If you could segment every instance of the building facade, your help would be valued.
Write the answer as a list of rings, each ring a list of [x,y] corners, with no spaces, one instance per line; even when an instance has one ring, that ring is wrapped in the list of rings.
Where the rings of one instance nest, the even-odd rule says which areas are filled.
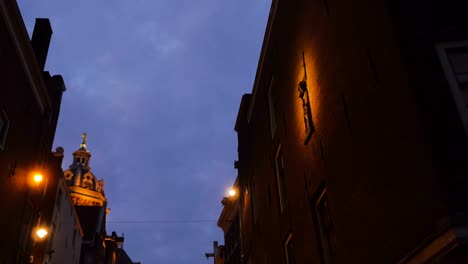
[[[34,29],[32,39],[30,40],[17,5],[15,1],[0,1],[0,104],[0,191],[4,202],[0,203],[0,209],[2,216],[0,222],[3,228],[0,246],[0,263],[29,263],[36,257],[32,252],[41,252],[36,247],[43,247],[46,241],[42,241],[33,235],[36,229],[46,224],[44,201],[49,190],[48,184],[57,168],[51,151],[60,109],[62,94],[66,89],[62,77],[58,75],[51,76],[44,68],[52,33],[51,25],[47,19],[37,19]]]
[[[468,261],[467,241],[468,235],[468,161],[468,88],[468,5],[466,1],[449,1],[444,3],[412,1],[277,1],[273,0],[252,94],[243,95],[235,128],[238,135],[238,179],[241,256],[240,263],[464,263]]]
[[[233,193],[235,194],[229,197],[224,197],[222,201],[223,209],[218,220],[217,224],[223,231],[225,243],[224,247],[222,251],[222,257],[225,264],[233,264],[240,263],[241,257],[241,242],[240,231],[239,204],[238,193]],[[238,182],[237,180],[233,186],[234,190],[238,190],[239,188]],[[219,259],[218,262],[222,262]],[[215,258],[216,260],[216,253]]]
[[[57,188],[57,192],[55,193],[54,208],[50,227],[51,231],[51,237],[45,252],[46,257],[42,263],[53,264],[69,263],[72,264],[79,264],[81,252],[81,247],[83,235],[77,212],[75,210],[71,196],[62,173]]]
[[[106,228],[106,216],[110,211],[107,206],[108,202],[104,190],[104,180],[98,180],[91,170],[90,163],[91,153],[87,148],[87,137],[85,132],[82,136],[82,142],[79,149],[73,153],[73,160],[68,170],[64,171],[63,175],[69,192],[71,200],[80,222],[83,234],[83,238],[81,243],[80,264],[106,264],[133,263],[123,248],[124,236],[117,236],[116,232],[112,232],[111,235],[107,235]]]
[[[79,149],[73,152],[73,161],[68,170],[64,171],[64,177],[69,191],[83,231],[83,238],[81,246],[81,264],[107,264],[106,260],[106,250],[105,246],[106,232],[105,226],[107,209],[107,200],[104,193],[103,181],[99,181],[91,171],[90,163],[91,153],[87,150],[86,141],[86,134],[82,134],[83,141]]]

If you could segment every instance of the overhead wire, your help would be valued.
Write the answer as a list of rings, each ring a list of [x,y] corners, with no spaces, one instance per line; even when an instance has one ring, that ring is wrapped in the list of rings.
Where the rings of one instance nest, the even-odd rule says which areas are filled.
[[[128,223],[213,223],[218,221],[216,220],[130,220],[126,221],[107,221],[105,222],[111,224]]]

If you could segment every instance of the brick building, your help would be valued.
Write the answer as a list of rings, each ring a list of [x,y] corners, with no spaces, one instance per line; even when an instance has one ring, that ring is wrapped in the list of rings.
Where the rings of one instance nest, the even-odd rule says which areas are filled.
[[[225,197],[222,201],[223,209],[219,218],[217,224],[223,231],[225,239],[225,244],[223,252],[224,264],[232,264],[239,263],[241,258],[241,252],[240,229],[239,208],[239,204],[238,193],[234,193],[231,197]],[[233,187],[235,189],[239,188],[237,180]]]
[[[46,210],[44,203],[47,194],[53,186],[49,183],[54,181],[55,173],[59,168],[51,151],[60,109],[62,94],[66,89],[61,75],[51,76],[44,68],[52,33],[51,25],[47,19],[37,19],[32,38],[30,41],[16,1],[0,1],[0,139],[0,191],[2,198],[0,205],[2,233],[2,238],[0,244],[0,263],[26,263],[31,261],[38,247],[43,246],[44,241],[39,241],[33,235],[35,228],[47,224]],[[41,174],[43,178],[36,178],[37,182],[33,182],[34,176]]]
[[[468,263],[467,239],[468,231],[468,1],[405,1],[363,0],[279,1],[273,0],[252,93],[242,97],[235,129],[238,134],[238,179],[241,256],[241,263]]]

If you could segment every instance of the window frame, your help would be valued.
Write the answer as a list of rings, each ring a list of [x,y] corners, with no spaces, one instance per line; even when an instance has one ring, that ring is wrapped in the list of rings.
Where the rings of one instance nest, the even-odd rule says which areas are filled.
[[[325,217],[331,218],[329,206],[328,192],[326,186],[321,186],[318,190],[316,197],[313,200],[313,212],[317,238],[319,243],[319,250],[321,257],[321,263],[326,264],[333,263],[333,249],[331,233],[327,230],[324,229],[326,228],[324,225],[322,219],[324,217],[319,209],[319,205],[323,202],[324,197],[326,197],[326,202],[328,203],[325,214],[327,214]],[[333,223],[331,225],[333,228]]]
[[[284,156],[282,152],[282,146],[283,145],[279,144],[275,155],[275,169],[277,181],[278,189],[278,195],[280,206],[280,212],[281,214],[286,210],[287,206],[286,187],[284,167]],[[282,172],[282,176],[280,173],[278,163],[278,158],[281,154]]]
[[[449,50],[453,49],[462,48],[468,48],[468,41],[459,41],[455,42],[451,42],[437,43],[435,46],[437,54],[443,70],[445,76],[448,82],[452,96],[458,111],[460,117],[465,129],[465,134],[468,135],[468,110],[466,109],[465,102],[457,77],[449,59]]]
[[[277,106],[277,102],[275,97],[273,94],[274,81],[274,77],[272,77],[270,83],[268,90],[268,104],[270,127],[271,138],[274,139],[278,133],[278,125]]]
[[[10,125],[10,120],[8,117],[8,115],[4,109],[3,109],[1,110],[0,111],[0,118],[4,124],[3,127],[0,128],[0,151],[2,151],[6,149],[6,142]]]
[[[294,263],[290,263],[290,254],[292,254],[292,258],[295,259],[293,253],[294,252],[289,252],[289,247],[287,246],[291,243],[293,246],[292,241],[292,233],[289,233],[289,234],[284,243],[284,250],[286,262],[286,264],[295,264],[295,261],[292,262]]]

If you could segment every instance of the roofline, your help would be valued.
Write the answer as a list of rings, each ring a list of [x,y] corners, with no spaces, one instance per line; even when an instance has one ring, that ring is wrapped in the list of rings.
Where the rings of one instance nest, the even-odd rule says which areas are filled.
[[[238,112],[234,129],[237,133],[239,130],[239,128],[242,121],[245,117],[245,111],[249,109],[248,108],[250,104],[251,94],[244,94],[241,99],[241,101]]]
[[[43,74],[33,50],[30,39],[16,1],[0,1],[0,15],[2,15],[13,42],[16,51],[26,75],[41,113],[44,113],[45,110],[51,108],[51,101],[48,94],[48,90],[44,80]]]
[[[239,206],[239,198],[240,193],[238,191],[238,194],[235,200],[228,199],[229,202],[224,205],[223,209],[221,212],[217,222],[217,226],[221,228],[223,228],[223,222],[227,222],[231,216],[236,214],[235,210],[238,210]],[[239,190],[239,185],[238,178],[237,176],[235,182],[232,186]]]
[[[263,68],[264,60],[266,52],[267,52],[271,33],[273,25],[276,15],[277,8],[279,0],[272,0],[269,16],[266,28],[264,37],[261,51],[258,64],[255,78],[252,93],[252,98],[250,102],[247,119],[250,124],[253,108],[255,102],[258,86],[259,81]]]

